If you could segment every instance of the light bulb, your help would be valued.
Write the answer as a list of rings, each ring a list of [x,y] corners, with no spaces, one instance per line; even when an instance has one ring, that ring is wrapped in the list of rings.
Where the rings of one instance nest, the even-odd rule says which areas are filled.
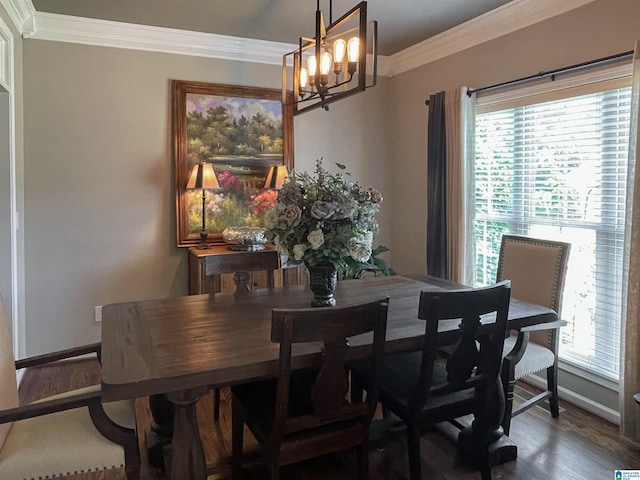
[[[324,75],[328,75],[329,72],[331,68],[332,60],[331,54],[329,52],[325,51],[326,52],[323,52],[321,56],[320,67],[320,72],[321,76]]]
[[[309,73],[307,69],[308,68],[303,67],[300,69],[299,76],[299,84],[301,89],[302,89],[306,88],[309,82]]]
[[[348,62],[357,62],[359,58],[359,37],[352,37],[348,42],[347,46],[348,52]]]
[[[315,55],[312,55],[308,57],[307,61],[307,65],[308,73],[310,77],[314,77],[316,73],[317,65],[317,61]]]
[[[320,61],[320,83],[324,88],[328,83],[328,75],[331,68],[332,59],[330,53],[325,51],[321,54]]]
[[[334,42],[333,47],[334,61],[341,64],[344,60],[345,55],[347,46],[345,39],[339,39]]]

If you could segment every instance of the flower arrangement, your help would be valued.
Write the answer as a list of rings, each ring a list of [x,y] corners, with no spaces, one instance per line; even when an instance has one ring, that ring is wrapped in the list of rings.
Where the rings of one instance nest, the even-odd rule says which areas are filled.
[[[358,267],[365,268],[371,265],[372,243],[378,228],[376,217],[382,201],[382,194],[370,187],[366,188],[348,178],[348,173],[339,173],[333,174],[325,170],[320,159],[317,163],[314,177],[308,173],[294,171],[279,192],[276,206],[265,213],[264,220],[267,238],[273,241],[280,253],[288,256],[288,263],[294,265],[304,263],[309,266],[327,263],[333,264],[336,269],[358,271]],[[336,164],[340,170],[346,170],[344,165]]]

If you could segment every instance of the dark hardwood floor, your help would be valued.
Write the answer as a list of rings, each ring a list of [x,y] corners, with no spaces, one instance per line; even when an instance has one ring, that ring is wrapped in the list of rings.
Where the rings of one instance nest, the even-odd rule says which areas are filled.
[[[493,479],[526,480],[596,480],[613,479],[615,469],[640,470],[640,444],[629,441],[619,434],[618,427],[562,401],[560,419],[552,419],[547,411],[537,406],[512,421],[511,436],[518,446],[518,460],[493,468]],[[25,375],[20,390],[21,402],[26,403],[58,392],[99,382],[100,375],[97,363],[90,361],[61,362],[45,368],[30,369]],[[480,474],[456,455],[456,446],[436,430],[423,434],[421,446],[423,465],[423,477],[433,480],[478,480]],[[405,434],[401,426],[374,435],[371,446],[371,480],[403,480],[408,478]],[[355,478],[355,463],[352,455],[343,454],[321,458],[282,468],[283,480],[345,480]],[[228,454],[230,447],[230,420],[227,402],[223,401],[220,421],[214,425],[212,418],[210,396],[202,399],[198,406],[199,424],[212,426],[202,430],[202,436],[208,463],[215,463],[217,458]],[[117,470],[64,477],[68,480],[109,480],[124,479],[124,473]],[[138,399],[137,404],[139,430],[143,437],[150,420],[147,399]],[[143,458],[142,480],[163,480],[163,473],[149,468],[144,452],[144,438],[141,439]],[[245,480],[262,480],[267,478],[266,471],[255,462],[250,463],[245,475]],[[209,476],[209,480],[230,478],[224,462]],[[250,450],[253,446],[250,437],[245,447]]]

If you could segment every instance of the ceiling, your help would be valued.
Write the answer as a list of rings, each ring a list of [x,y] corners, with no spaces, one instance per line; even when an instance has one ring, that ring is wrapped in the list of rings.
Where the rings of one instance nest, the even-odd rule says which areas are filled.
[[[299,36],[313,36],[316,1],[310,0],[80,0],[31,0],[37,12],[50,13],[208,33],[296,44]],[[367,0],[368,20],[378,20],[379,54],[391,55],[510,2],[509,0]],[[333,16],[334,20],[357,4],[356,0],[334,0],[333,5]],[[319,5],[328,24],[329,18],[329,0],[322,0]]]

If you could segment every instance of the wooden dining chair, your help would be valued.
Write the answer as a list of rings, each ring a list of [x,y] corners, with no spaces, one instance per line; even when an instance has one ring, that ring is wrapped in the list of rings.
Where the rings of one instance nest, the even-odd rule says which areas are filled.
[[[501,375],[505,394],[505,411],[502,423],[505,434],[509,435],[512,418],[548,398],[550,411],[553,418],[559,417],[557,377],[558,363],[558,351],[560,328],[567,323],[560,319],[554,322],[541,324],[511,332],[505,341],[503,366]],[[505,234],[502,238],[498,264],[497,281],[510,279],[512,287],[512,296],[517,299],[551,308],[559,314],[570,247],[568,243]],[[546,389],[516,407],[513,406],[514,390],[517,381],[537,372],[546,371]]]
[[[358,479],[368,480],[368,445],[369,425],[377,404],[377,373],[384,349],[388,304],[388,297],[374,302],[354,306],[292,309],[274,309],[272,315],[271,341],[280,344],[278,378],[239,385],[232,387],[232,468],[234,480],[241,479],[242,463],[243,429],[246,424],[264,451],[271,480],[278,480],[280,466],[339,451],[356,449],[358,459]],[[345,364],[351,354],[347,337],[373,332],[371,355],[365,361],[371,374],[364,380],[371,392],[366,401],[350,402],[347,397],[349,385],[348,372]],[[292,349],[315,348],[309,342],[323,343],[322,351],[318,355],[319,365],[310,369],[292,371]]]
[[[475,460],[479,463],[483,480],[491,479],[489,442],[502,417],[503,394],[499,378],[503,345],[506,332],[510,294],[509,281],[489,287],[450,291],[423,291],[420,295],[418,318],[425,321],[425,333],[422,348],[417,351],[388,353],[383,358],[378,398],[385,409],[398,416],[407,426],[408,455],[411,480],[421,480],[420,436],[425,426],[456,419],[469,414],[474,414],[472,441],[475,452],[471,452]],[[366,364],[355,362],[352,366],[352,398],[355,403],[360,400],[371,372]],[[448,346],[450,354],[444,359],[438,354],[443,346]],[[459,324],[459,329],[442,328],[451,323]],[[486,314],[492,314],[480,323],[480,316]]]
[[[90,353],[100,355],[100,343],[21,360],[15,361],[6,318],[0,297],[0,404],[0,478],[14,480],[52,478],[83,472],[92,472],[124,467],[128,480],[134,480],[140,478],[140,460],[136,433],[133,401],[107,403],[103,405],[99,385],[52,396],[24,406],[19,406],[16,370],[35,366]]]

